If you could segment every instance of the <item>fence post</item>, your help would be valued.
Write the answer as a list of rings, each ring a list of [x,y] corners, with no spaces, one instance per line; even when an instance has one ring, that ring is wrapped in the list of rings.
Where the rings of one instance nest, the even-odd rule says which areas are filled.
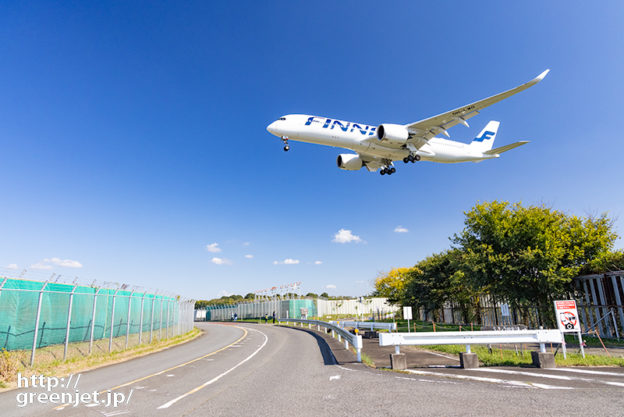
[[[113,299],[111,317],[110,337],[109,338],[109,354],[112,350],[113,333],[114,325],[115,306],[116,302],[116,296],[119,289],[116,289],[113,295]]]
[[[47,285],[49,281],[46,281],[42,287],[39,293],[38,303],[37,310],[35,325],[34,333],[33,342],[30,361],[31,368],[34,364],[36,346],[37,342],[38,330],[40,319],[41,307],[43,294],[44,290]]]
[[[170,314],[170,300],[168,300],[167,305],[167,310],[166,321],[167,319],[166,326],[166,334],[165,339],[167,339],[169,338],[169,334],[170,320],[169,322]]]
[[[92,316],[90,334],[90,341],[88,354],[90,355],[92,352],[92,348],[94,337],[94,329],[96,312],[97,298],[99,292],[101,288],[97,288],[95,293],[94,294],[94,298],[92,312]]]
[[[131,304],[132,298],[134,291],[135,290],[132,290],[130,296],[129,294],[128,304],[127,323],[127,329],[126,336],[125,349],[129,348],[128,347],[129,338],[130,324]]]
[[[143,294],[141,300],[141,307],[140,318],[139,337],[139,346],[142,342],[143,322],[144,312],[144,303],[145,291],[143,291]]]
[[[151,311],[150,330],[150,335],[149,342],[151,345],[153,338],[153,328],[154,310],[156,295],[156,293],[152,295],[152,306]]]
[[[74,293],[77,287],[77,285],[75,285],[70,294],[69,300],[68,315],[66,329],[66,334],[65,339],[64,350],[63,361],[65,361],[67,357],[68,345],[71,321],[71,317]]]
[[[163,313],[163,309],[164,301],[163,297],[161,297],[160,310],[160,315],[159,334],[159,340],[162,340],[162,331]]]

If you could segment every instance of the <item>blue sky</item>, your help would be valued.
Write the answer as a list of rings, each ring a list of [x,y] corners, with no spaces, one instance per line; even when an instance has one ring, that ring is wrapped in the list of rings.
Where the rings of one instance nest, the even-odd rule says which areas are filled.
[[[462,228],[463,212],[479,201],[496,199],[541,204],[582,216],[608,212],[615,221],[615,231],[624,236],[621,113],[624,90],[624,5],[620,2],[470,2],[313,2],[3,2],[0,6],[0,144],[2,150],[0,272],[28,270],[27,276],[45,278],[53,273],[90,280],[124,282],[206,299],[229,293],[243,293],[301,280],[304,292],[356,295],[368,293],[378,272],[409,265],[449,246],[448,237]],[[451,139],[469,141],[490,120],[501,120],[496,146],[527,139],[532,142],[491,162],[448,165],[425,162],[402,166],[392,178],[373,173],[340,171],[334,164],[340,149],[293,142],[289,153],[283,152],[280,141],[265,130],[266,125],[285,113],[308,113],[373,124],[413,122],[511,88],[534,77],[548,67],[552,72],[537,86],[483,111],[468,127],[458,126],[450,130]],[[362,242],[340,243],[331,241],[340,229],[351,230]],[[273,264],[287,259],[298,260],[299,264]],[[215,242],[220,252],[206,250]],[[395,233],[397,225],[409,232]]]

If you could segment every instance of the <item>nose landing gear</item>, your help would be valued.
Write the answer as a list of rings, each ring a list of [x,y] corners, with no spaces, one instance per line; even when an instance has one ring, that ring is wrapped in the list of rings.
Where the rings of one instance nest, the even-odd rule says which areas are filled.
[[[281,138],[283,142],[284,146],[283,148],[285,152],[289,150],[290,148],[288,142],[288,137],[284,136],[281,137]]]

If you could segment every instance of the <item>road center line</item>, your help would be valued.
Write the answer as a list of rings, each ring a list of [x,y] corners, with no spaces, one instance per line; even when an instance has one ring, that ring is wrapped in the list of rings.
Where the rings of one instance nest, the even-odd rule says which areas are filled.
[[[112,391],[150,378],[190,364],[216,354],[238,343],[246,337],[248,333],[246,329],[238,326],[234,326],[240,329],[245,333],[238,339],[232,343],[219,349],[207,354],[189,361],[164,370],[154,373],[108,389],[100,391],[98,394],[104,393],[108,391]],[[72,404],[67,403],[58,406],[53,409],[57,410],[61,410],[67,406]]]
[[[199,386],[178,397],[173,399],[166,403],[158,407],[157,409],[164,409],[168,408],[175,403],[184,398],[195,393],[217,381],[251,359],[267,344],[268,340],[268,336],[264,333],[258,330],[253,329],[261,334],[265,337],[264,342],[253,353],[237,364],[233,367],[210,380]]]

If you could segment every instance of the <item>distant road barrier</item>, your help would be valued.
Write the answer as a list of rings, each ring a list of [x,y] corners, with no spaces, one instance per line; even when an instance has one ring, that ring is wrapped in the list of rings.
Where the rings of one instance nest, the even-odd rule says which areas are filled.
[[[427,332],[405,333],[380,333],[379,342],[380,346],[395,346],[396,353],[400,353],[399,345],[439,345],[466,344],[466,353],[471,353],[470,344],[506,344],[539,343],[541,352],[546,352],[545,347],[545,343],[563,343],[563,334],[558,330],[541,330],[515,330],[497,331]]]
[[[359,329],[369,329],[372,331],[375,329],[383,329],[391,331],[396,331],[397,327],[396,323],[378,322],[373,322],[365,321],[367,322],[357,321],[330,321],[331,324],[335,324],[341,327],[351,327]]]
[[[357,361],[361,363],[362,336],[352,334],[343,328],[331,323],[315,320],[292,319],[284,318],[280,318],[276,320],[281,324],[282,322],[298,324],[299,323],[303,328],[306,323],[308,328],[316,326],[319,331],[321,327],[331,330],[333,338],[337,335],[339,342],[344,338],[345,340],[345,348],[348,349],[350,344],[355,348],[357,356]]]

